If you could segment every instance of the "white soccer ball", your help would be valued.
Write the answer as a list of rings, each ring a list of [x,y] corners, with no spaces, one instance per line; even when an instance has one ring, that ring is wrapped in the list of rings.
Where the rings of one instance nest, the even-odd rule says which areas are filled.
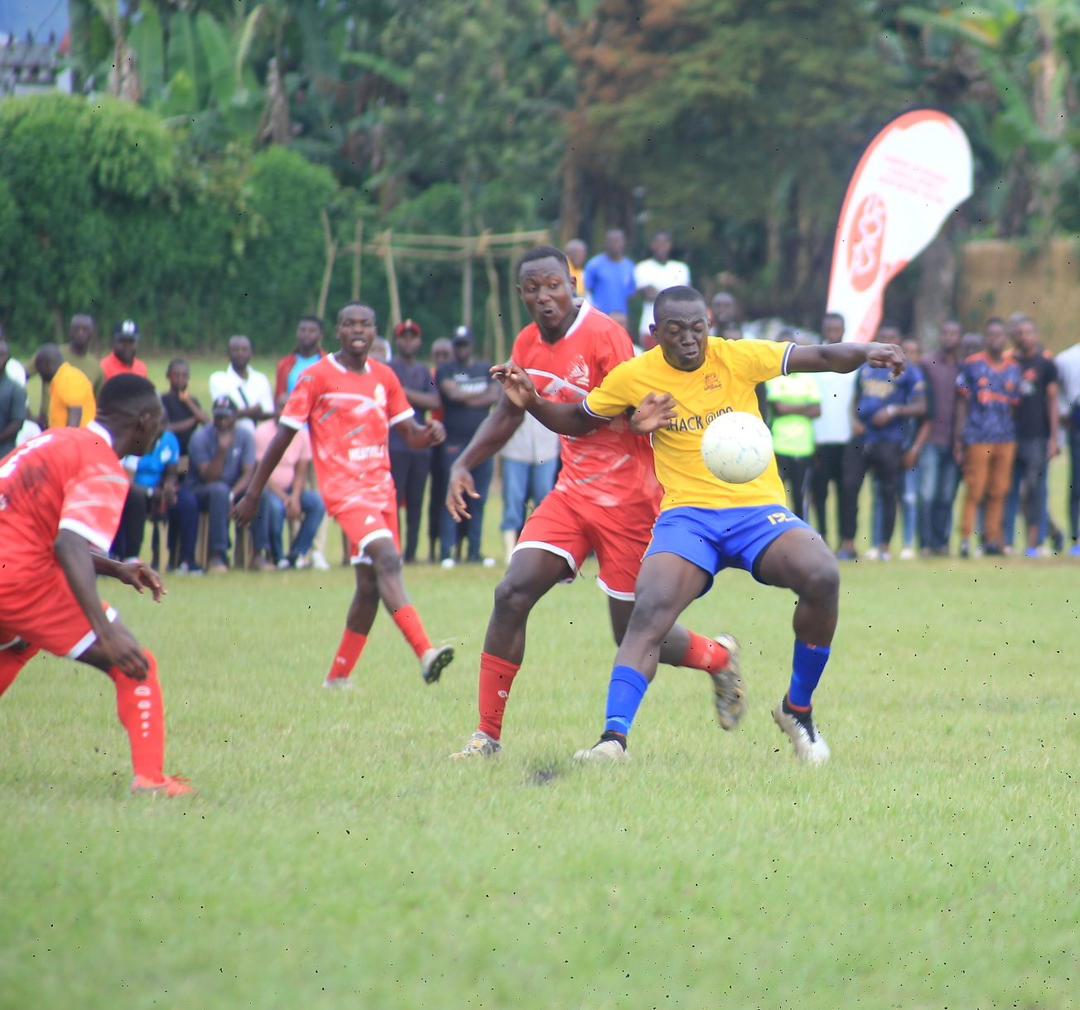
[[[714,476],[727,483],[742,484],[754,480],[765,471],[773,457],[772,433],[759,417],[745,412],[727,412],[719,415],[707,427],[702,438],[701,451],[705,465]]]

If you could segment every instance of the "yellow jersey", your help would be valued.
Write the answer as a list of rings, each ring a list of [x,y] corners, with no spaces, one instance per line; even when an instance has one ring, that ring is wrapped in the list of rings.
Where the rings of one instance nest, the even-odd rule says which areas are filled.
[[[91,382],[80,369],[71,364],[65,362],[60,365],[50,384],[48,422],[49,428],[62,428],[68,426],[68,412],[70,408],[83,408],[79,427],[87,427],[96,417],[96,403]]]
[[[636,408],[649,393],[671,393],[678,416],[651,436],[656,474],[665,491],[662,510],[685,507],[724,509],[785,504],[786,496],[774,457],[761,477],[744,484],[731,484],[717,479],[706,467],[701,454],[702,435],[707,426],[722,413],[737,411],[760,417],[755,386],[786,372],[788,357],[795,344],[750,340],[731,341],[709,336],[704,363],[695,371],[683,371],[668,365],[659,346],[616,366],[583,402],[587,412],[599,418],[613,418],[630,408]]]

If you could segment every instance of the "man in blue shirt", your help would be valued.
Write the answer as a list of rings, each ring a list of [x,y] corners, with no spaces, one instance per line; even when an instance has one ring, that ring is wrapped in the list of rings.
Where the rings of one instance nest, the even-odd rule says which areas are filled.
[[[927,406],[924,377],[916,366],[908,365],[899,377],[893,378],[889,370],[864,366],[858,371],[855,393],[856,426],[861,428],[861,446],[852,455],[852,465],[845,476],[847,521],[846,528],[855,529],[856,525],[859,492],[867,470],[872,471],[878,488],[882,509],[881,543],[875,544],[880,560],[890,561],[889,546],[894,531],[908,420],[925,416]],[[879,328],[878,341],[898,344],[901,339],[899,327],[886,322]]]
[[[605,251],[589,260],[585,270],[585,287],[588,299],[596,308],[615,319],[625,327],[628,320],[629,301],[636,293],[634,263],[625,256],[625,235],[621,229],[612,229],[607,232],[605,240]]]

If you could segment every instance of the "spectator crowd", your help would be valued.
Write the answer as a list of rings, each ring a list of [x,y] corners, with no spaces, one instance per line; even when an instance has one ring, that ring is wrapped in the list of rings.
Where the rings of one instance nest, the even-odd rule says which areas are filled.
[[[870,501],[869,541],[860,557],[888,561],[898,538],[899,559],[949,555],[961,487],[957,548],[960,556],[1065,553],[1080,558],[1080,342],[1054,357],[1042,346],[1036,322],[1026,314],[987,320],[980,333],[964,333],[958,322],[946,322],[931,348],[883,322],[877,340],[903,344],[909,363],[900,376],[867,366],[852,373],[776,377],[758,389],[761,411],[771,428],[778,465],[796,515],[811,518],[842,560],[857,559],[860,498]],[[219,573],[238,566],[267,570],[328,567],[326,510],[315,480],[310,439],[300,430],[263,491],[249,540],[230,527],[230,514],[275,434],[278,414],[304,371],[325,357],[323,321],[305,316],[297,325],[295,349],[278,362],[272,378],[252,366],[254,348],[248,336],[233,335],[226,346],[227,367],[210,375],[207,407],[191,392],[191,367],[180,357],[168,362],[162,399],[168,426],[150,454],[124,461],[132,484],[112,552],[122,560],[141,556],[148,520],[152,530],[152,563],[183,574]],[[408,318],[394,328],[392,343],[380,336],[370,352],[395,371],[421,424],[428,415],[443,422],[447,440],[435,448],[411,449],[392,430],[389,453],[401,516],[403,560],[417,562],[426,500],[427,559],[448,569],[459,564],[495,565],[482,551],[485,507],[495,473],[494,459],[471,471],[477,496],[467,520],[458,523],[444,506],[450,469],[483,424],[500,393],[466,326],[432,342],[425,362],[421,326]],[[110,352],[99,358],[96,322],[80,313],[70,320],[67,344],[40,347],[27,370],[12,357],[0,326],[0,459],[42,428],[89,425],[102,384],[119,373],[147,375],[137,323],[127,319],[114,326]],[[654,298],[667,286],[691,284],[690,268],[672,257],[672,236],[661,230],[652,239],[649,258],[635,264],[627,256],[624,232],[613,228],[605,237],[604,251],[590,259],[580,239],[565,246],[579,295],[631,330],[631,303],[642,307],[634,329],[641,352],[655,345],[650,329]],[[503,545],[508,559],[527,516],[557,482],[560,440],[529,416],[500,453]],[[1056,523],[1049,499],[1048,467],[1065,450],[1070,468],[1066,532]],[[743,340],[738,301],[722,290],[710,302],[713,336]],[[819,336],[782,328],[778,340],[840,342],[846,330],[843,317],[827,313]],[[28,384],[36,375],[42,387],[39,408],[31,412]],[[860,496],[868,476],[872,493]]]

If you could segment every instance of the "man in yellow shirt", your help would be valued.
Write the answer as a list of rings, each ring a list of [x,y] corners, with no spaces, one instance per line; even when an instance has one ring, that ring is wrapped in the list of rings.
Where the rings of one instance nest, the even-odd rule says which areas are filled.
[[[96,405],[92,384],[80,369],[65,361],[59,347],[53,343],[41,348],[35,359],[35,367],[43,382],[49,386],[48,428],[77,427],[86,427],[95,419]]]
[[[835,558],[820,536],[782,504],[786,497],[774,459],[760,477],[741,486],[720,481],[707,470],[701,455],[701,437],[711,420],[729,410],[759,415],[755,388],[759,383],[793,372],[852,371],[866,363],[902,371],[904,353],[894,345],[852,343],[798,347],[791,343],[729,341],[709,336],[708,310],[701,294],[687,286],[662,291],[655,301],[653,333],[659,346],[619,365],[579,404],[557,404],[538,398],[527,375],[513,363],[493,370],[512,400],[562,435],[582,435],[633,409],[633,429],[652,436],[656,474],[666,493],[637,581],[633,613],[617,654],[609,689],[606,729],[597,745],[576,755],[581,760],[625,760],[626,739],[647,688],[655,675],[661,642],[686,607],[710,588],[715,574],[727,567],[743,568],[764,584],[790,589],[799,597],[794,616],[795,645],[790,687],[772,717],[792,742],[797,758],[816,765],[828,760],[830,750],[813,723],[811,697],[827,663],[838,616],[839,569]]]

